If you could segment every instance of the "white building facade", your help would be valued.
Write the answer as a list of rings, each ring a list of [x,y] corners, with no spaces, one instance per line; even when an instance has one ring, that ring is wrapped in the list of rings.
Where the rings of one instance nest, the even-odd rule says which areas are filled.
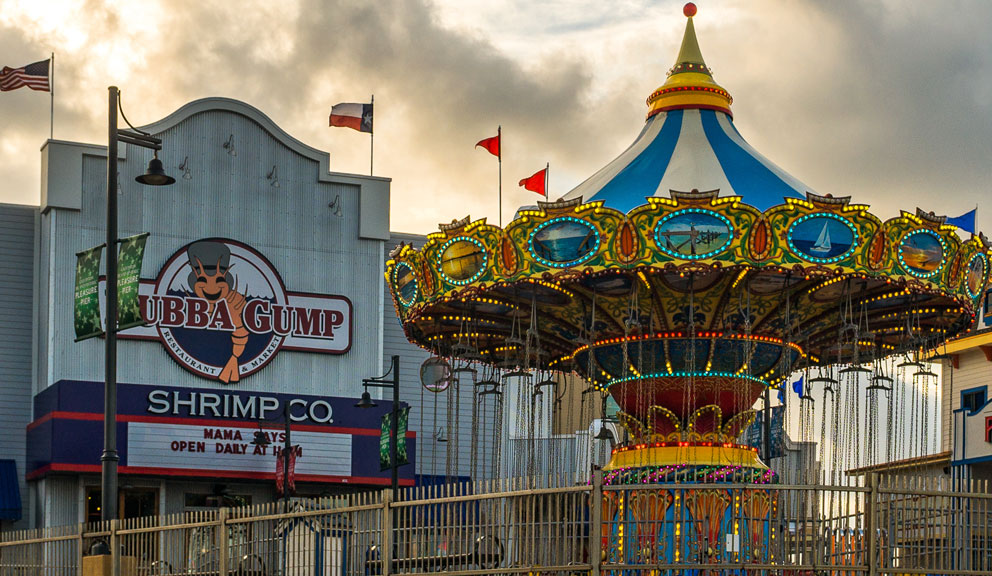
[[[948,343],[942,351],[943,360],[942,381],[942,450],[951,453],[951,465],[950,470],[957,479],[992,480],[992,290],[986,294],[975,326],[970,334]]]
[[[148,233],[140,277],[141,309],[147,324],[118,334],[118,438],[121,516],[173,513],[206,507],[265,502],[275,498],[276,452],[283,443],[284,416],[288,406],[294,444],[302,450],[295,463],[296,494],[311,496],[389,485],[389,471],[379,469],[380,418],[391,406],[381,399],[375,409],[356,409],[362,379],[381,375],[393,350],[383,350],[383,317],[392,307],[383,290],[384,256],[389,233],[390,179],[330,172],[328,155],[294,139],[258,110],[235,100],[212,98],[193,102],[144,130],[163,140],[160,157],[176,183],[164,188],[144,187],[133,179],[144,172],[152,151],[125,145],[119,146],[119,238]],[[0,205],[3,265],[10,281],[0,285],[6,303],[0,322],[4,362],[0,364],[1,461],[17,482],[0,490],[0,526],[4,529],[67,524],[99,519],[103,422],[104,338],[76,340],[73,319],[77,254],[104,243],[106,235],[107,147],[49,140],[42,150],[42,186],[40,207]],[[401,486],[414,484],[416,432],[406,435],[411,465],[400,468]],[[272,441],[267,448],[251,444],[259,429]],[[389,392],[375,389],[372,396],[389,398]]]

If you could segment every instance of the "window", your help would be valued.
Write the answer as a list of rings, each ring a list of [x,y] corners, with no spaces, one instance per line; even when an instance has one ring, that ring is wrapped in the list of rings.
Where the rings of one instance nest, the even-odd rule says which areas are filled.
[[[118,505],[118,517],[123,519],[158,515],[158,508],[159,490],[152,488],[121,488],[119,492]],[[96,522],[102,519],[102,510],[101,487],[86,487],[86,522]]]
[[[211,494],[206,494],[186,493],[184,496],[184,503],[186,511],[210,508],[228,507],[247,506],[251,504],[252,499],[250,495],[231,495],[227,491],[225,486]]]
[[[97,488],[87,488],[86,493],[86,522],[100,522],[102,513],[101,504],[101,489]]]
[[[987,390],[986,386],[981,388],[972,389],[962,391],[961,396],[961,406],[970,414],[976,413],[984,407],[987,401]]]

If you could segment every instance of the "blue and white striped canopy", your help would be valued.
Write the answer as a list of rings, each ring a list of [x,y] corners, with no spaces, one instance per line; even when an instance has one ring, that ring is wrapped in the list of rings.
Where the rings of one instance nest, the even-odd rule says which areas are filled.
[[[809,188],[761,155],[742,138],[725,112],[707,109],[677,109],[658,113],[649,119],[635,142],[617,158],[565,195],[562,199],[571,199],[581,196],[584,201],[601,200],[607,206],[625,213],[646,202],[646,197],[655,196],[669,197],[671,190],[686,192],[696,189],[701,191],[718,190],[720,196],[740,195],[744,202],[761,210],[783,203],[785,197],[804,198]]]

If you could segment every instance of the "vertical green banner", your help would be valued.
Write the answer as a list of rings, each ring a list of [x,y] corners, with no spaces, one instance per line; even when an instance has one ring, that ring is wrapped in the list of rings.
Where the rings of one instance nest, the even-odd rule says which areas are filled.
[[[407,451],[407,445],[406,438],[408,426],[409,407],[403,407],[398,410],[398,420],[397,431],[398,435],[397,446],[397,466],[401,466],[409,463]],[[391,413],[388,412],[382,416],[381,424],[380,443],[380,470],[386,470],[391,468],[390,463],[390,454],[389,445],[391,429]]]
[[[77,342],[102,334],[100,307],[98,291],[101,256],[104,245],[102,245],[77,253],[77,261],[74,296],[74,326]]]
[[[148,233],[143,233],[120,240],[118,274],[118,330],[121,331],[136,326],[144,325],[139,303],[139,284],[144,252]]]
[[[401,407],[398,412],[398,422],[397,461],[397,466],[405,465],[409,463],[407,449],[407,437],[408,425],[409,407]]]
[[[390,469],[390,457],[389,442],[391,430],[391,413],[387,412],[382,416],[381,421],[380,443],[379,450],[380,470],[385,470]]]

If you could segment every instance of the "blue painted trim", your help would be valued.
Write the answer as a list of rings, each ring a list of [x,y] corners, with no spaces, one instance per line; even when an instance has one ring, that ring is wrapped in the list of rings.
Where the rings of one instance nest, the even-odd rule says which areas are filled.
[[[625,213],[646,203],[645,198],[654,195],[667,170],[681,133],[683,118],[683,110],[672,110],[665,114],[664,123],[657,136],[638,156],[633,159],[616,175],[591,197],[585,200],[605,200],[605,205]],[[660,114],[651,119],[645,129],[653,122],[660,121]]]
[[[992,461],[992,454],[987,456],[977,457],[973,458],[969,458],[958,460],[952,460],[951,465],[954,466],[967,465],[975,463],[988,462]]]
[[[773,172],[749,152],[741,147],[728,136],[719,123],[715,110],[699,110],[705,135],[733,189],[733,194],[742,196],[744,202],[762,211],[783,203],[785,197],[804,198],[800,193]]]
[[[962,407],[958,410],[967,412],[966,416],[969,417],[978,414],[988,406],[992,401],[989,397],[988,390],[988,385],[982,385],[960,391],[960,404]],[[985,392],[985,402],[979,407],[973,411],[968,412],[964,407],[964,398],[966,394],[972,393],[980,391]]]

